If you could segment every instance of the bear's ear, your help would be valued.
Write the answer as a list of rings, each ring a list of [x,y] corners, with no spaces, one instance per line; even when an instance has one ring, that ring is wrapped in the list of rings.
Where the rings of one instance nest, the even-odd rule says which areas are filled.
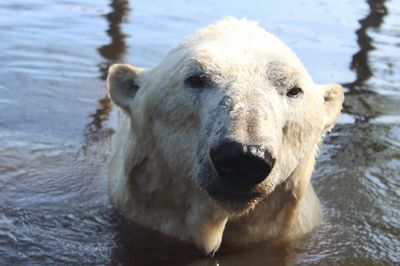
[[[338,84],[326,84],[322,86],[323,90],[324,100],[323,107],[324,109],[323,134],[332,128],[336,122],[340,114],[344,98],[343,87]]]
[[[143,70],[127,64],[114,64],[109,68],[107,80],[108,92],[110,99],[117,105],[125,111],[129,113],[129,104],[132,100],[139,89],[137,78],[140,73]]]

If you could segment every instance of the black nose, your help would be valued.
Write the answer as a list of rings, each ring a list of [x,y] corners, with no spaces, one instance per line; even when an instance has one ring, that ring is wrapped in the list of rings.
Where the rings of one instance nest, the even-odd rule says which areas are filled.
[[[248,188],[248,187],[253,186],[263,181],[268,176],[272,169],[275,161],[265,147],[260,145],[246,145],[236,142],[225,142],[210,150],[210,156],[215,169],[219,176],[223,181],[225,183],[231,186]]]

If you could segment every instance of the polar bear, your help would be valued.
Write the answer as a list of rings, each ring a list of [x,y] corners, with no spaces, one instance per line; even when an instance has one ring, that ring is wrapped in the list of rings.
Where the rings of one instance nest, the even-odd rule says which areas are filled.
[[[160,64],[151,69],[146,70],[125,64],[116,64],[110,68],[108,78],[109,97],[121,109],[118,129],[113,137],[109,167],[108,193],[115,207],[128,219],[178,239],[193,243],[206,254],[213,255],[221,243],[244,246],[263,241],[281,242],[293,240],[309,232],[320,223],[322,214],[320,203],[310,182],[316,155],[322,136],[333,127],[339,115],[344,98],[342,87],[336,84],[316,85],[294,53],[278,39],[252,21],[228,17],[192,34],[171,50]]]

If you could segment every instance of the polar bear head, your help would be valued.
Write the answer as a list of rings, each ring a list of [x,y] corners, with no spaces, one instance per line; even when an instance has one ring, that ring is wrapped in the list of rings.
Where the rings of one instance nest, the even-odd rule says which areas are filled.
[[[160,183],[153,180],[151,184],[162,184],[169,182],[178,186],[183,183],[196,187],[218,206],[231,212],[241,213],[254,207],[261,200],[271,194],[278,185],[289,181],[295,186],[300,183],[298,179],[303,177],[302,172],[310,172],[310,157],[313,165],[315,153],[322,136],[333,126],[339,116],[343,99],[343,92],[341,86],[334,84],[319,85],[315,83],[294,53],[278,39],[251,21],[226,18],[190,35],[170,51],[163,61],[152,69],[144,70],[128,65],[113,65],[109,73],[109,96],[131,119],[131,133],[135,143],[129,163],[133,172],[140,163],[156,160],[159,167],[154,175]]]

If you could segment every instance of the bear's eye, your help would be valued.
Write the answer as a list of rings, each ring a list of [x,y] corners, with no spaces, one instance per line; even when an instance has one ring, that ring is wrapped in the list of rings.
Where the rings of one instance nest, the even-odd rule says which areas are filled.
[[[190,87],[196,89],[200,89],[204,87],[206,82],[206,80],[204,76],[190,76],[185,80],[185,84]]]
[[[291,88],[287,93],[287,96],[290,97],[297,97],[303,93],[303,90],[301,88],[297,87],[295,87]]]

